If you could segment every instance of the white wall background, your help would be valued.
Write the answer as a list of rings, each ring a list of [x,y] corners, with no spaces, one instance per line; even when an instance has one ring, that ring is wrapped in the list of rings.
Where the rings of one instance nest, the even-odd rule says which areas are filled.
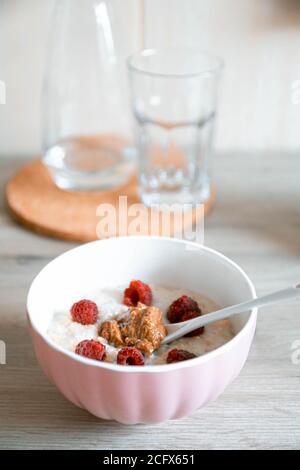
[[[197,46],[210,50],[225,59],[226,69],[222,86],[217,138],[217,148],[227,150],[232,149],[239,150],[300,149],[300,104],[293,104],[291,97],[293,82],[300,79],[300,0],[146,0],[146,46],[154,46],[183,44]],[[0,154],[32,154],[40,151],[40,91],[44,60],[47,54],[46,43],[46,33],[54,0],[0,0],[0,80],[5,80],[7,89],[6,104],[0,104]],[[131,27],[126,18],[127,2],[138,2],[142,0],[124,0],[124,26]]]

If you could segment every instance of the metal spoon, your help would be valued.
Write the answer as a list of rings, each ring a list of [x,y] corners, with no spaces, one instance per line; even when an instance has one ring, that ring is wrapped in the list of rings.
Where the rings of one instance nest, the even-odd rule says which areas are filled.
[[[207,314],[197,317],[194,319],[179,323],[169,324],[165,324],[168,331],[168,335],[164,339],[161,344],[165,344],[175,340],[196,329],[216,321],[222,320],[235,315],[255,308],[278,303],[282,301],[300,298],[300,283],[298,285],[258,298],[238,304]]]

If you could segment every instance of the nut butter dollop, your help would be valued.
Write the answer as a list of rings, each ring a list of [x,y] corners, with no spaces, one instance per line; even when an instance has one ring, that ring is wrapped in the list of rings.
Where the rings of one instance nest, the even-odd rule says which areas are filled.
[[[124,343],[118,322],[115,320],[110,320],[112,321],[107,321],[103,322],[101,326],[100,325],[99,335],[105,339],[108,343],[112,343],[113,344],[117,347],[123,347]]]
[[[131,307],[128,316],[118,321],[114,320],[105,322],[100,326],[99,335],[106,339],[108,342],[113,344],[117,347],[128,346],[132,346],[137,348],[147,355],[151,354],[160,347],[161,342],[167,334],[167,331],[162,322],[162,312],[158,307],[152,306],[147,306],[139,302],[136,307]]]

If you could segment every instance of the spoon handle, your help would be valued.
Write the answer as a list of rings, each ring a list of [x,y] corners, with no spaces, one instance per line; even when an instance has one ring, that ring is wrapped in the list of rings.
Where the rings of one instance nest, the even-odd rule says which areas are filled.
[[[270,294],[232,306],[207,314],[198,317],[183,323],[181,327],[179,323],[177,329],[164,338],[162,344],[168,343],[183,336],[188,333],[196,329],[216,321],[225,319],[229,317],[255,308],[273,304],[286,300],[300,298],[300,283],[299,285]]]

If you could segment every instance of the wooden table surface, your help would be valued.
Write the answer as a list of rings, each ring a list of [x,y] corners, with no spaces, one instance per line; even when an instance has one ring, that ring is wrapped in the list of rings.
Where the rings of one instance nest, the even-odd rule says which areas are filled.
[[[249,358],[241,374],[218,400],[188,418],[159,425],[141,425],[129,427],[97,419],[67,402],[45,377],[36,362],[26,326],[25,301],[30,282],[43,266],[54,257],[73,246],[69,243],[45,238],[31,233],[16,225],[7,214],[3,197],[0,202],[0,337],[7,345],[7,365],[0,365],[0,448],[29,449],[45,448],[56,449],[191,449],[295,449],[300,447],[300,364],[294,364],[291,358],[293,342],[300,339],[300,304],[292,303],[262,310],[259,315],[257,331]],[[297,154],[280,153],[276,154],[230,154],[218,155],[215,161],[215,171],[218,188],[218,200],[213,212],[206,218],[205,243],[227,255],[242,266],[253,280],[260,295],[285,287],[300,280],[300,160]],[[0,182],[2,191],[9,176],[22,164],[22,159],[0,158]]]

